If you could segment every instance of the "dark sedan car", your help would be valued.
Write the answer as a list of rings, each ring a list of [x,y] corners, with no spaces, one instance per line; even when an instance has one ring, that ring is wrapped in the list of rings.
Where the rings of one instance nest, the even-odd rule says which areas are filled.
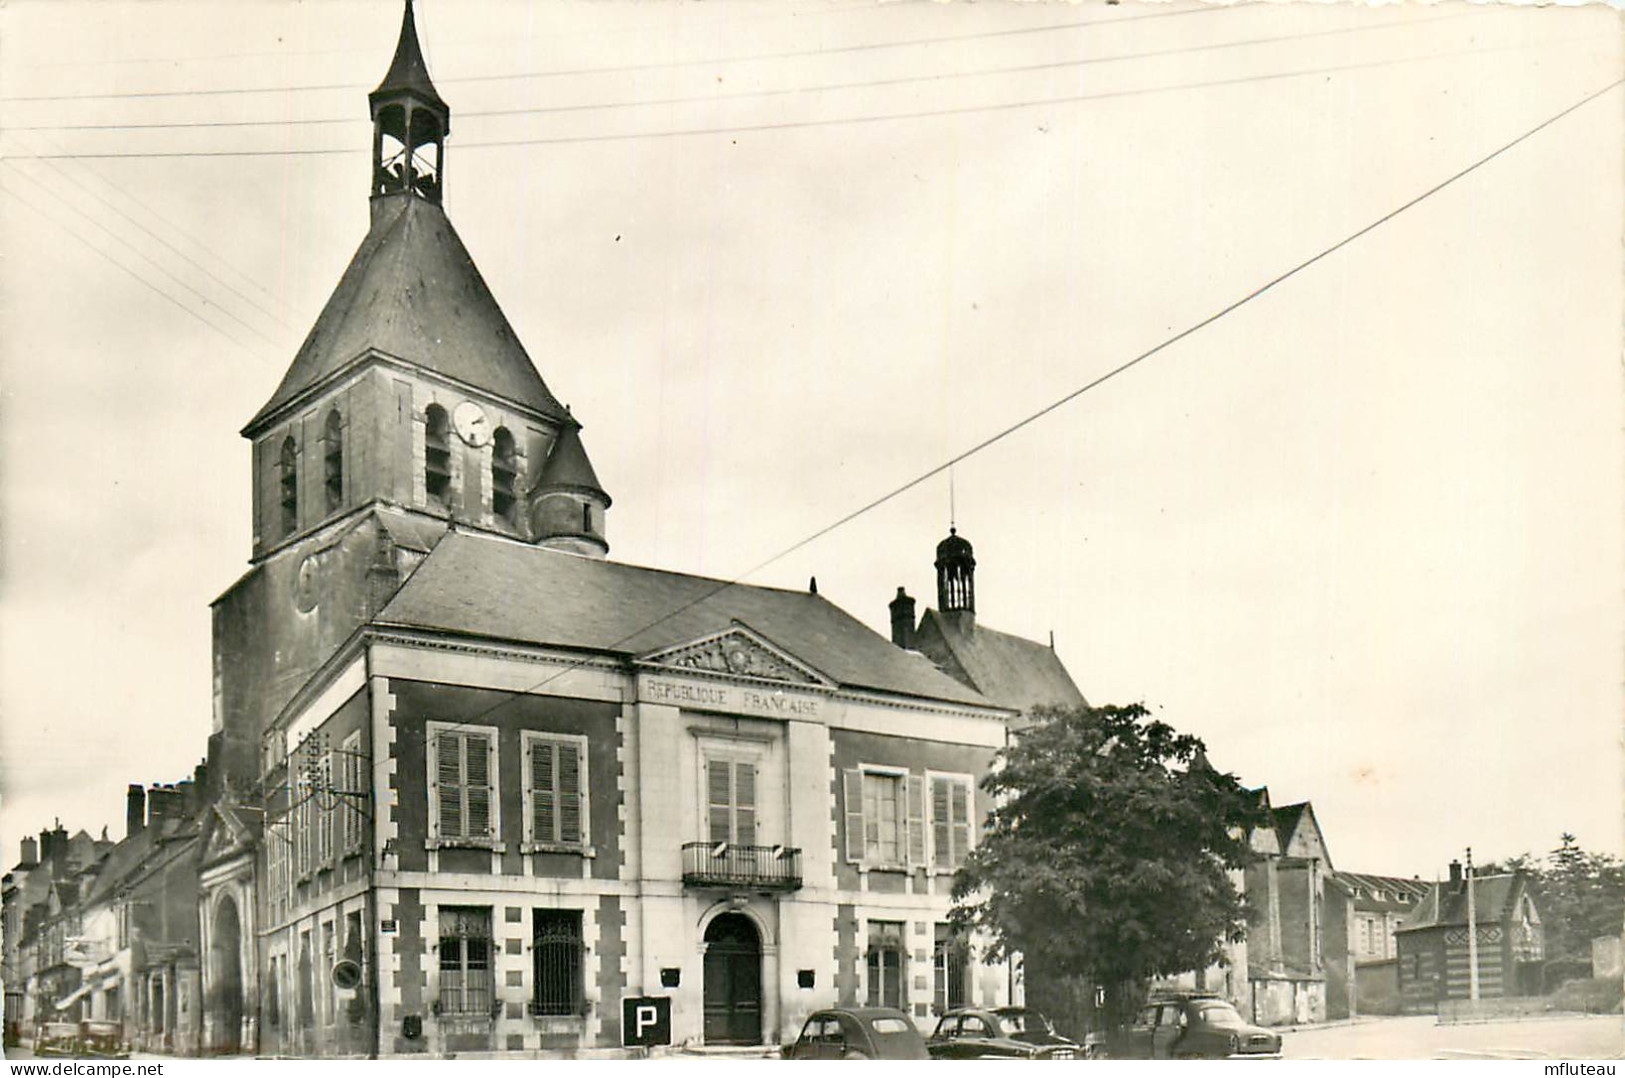
[[[962,1008],[949,1011],[943,1015],[925,1047],[933,1059],[1003,1058],[1055,1060],[1076,1058],[1083,1054],[1076,1043],[1056,1034],[1047,1019],[1038,1012],[1018,1007],[991,1009]]]
[[[1216,996],[1193,993],[1153,1001],[1143,1006],[1135,1023],[1118,1042],[1111,1054],[1118,1058],[1188,1059],[1198,1058],[1270,1058],[1280,1056],[1281,1035],[1247,1023],[1230,1003]]]
[[[808,1019],[798,1039],[783,1049],[782,1057],[786,1059],[892,1059],[921,1060],[930,1058],[922,1038],[910,1019],[899,1010],[877,1008],[838,1008],[816,1011]]]

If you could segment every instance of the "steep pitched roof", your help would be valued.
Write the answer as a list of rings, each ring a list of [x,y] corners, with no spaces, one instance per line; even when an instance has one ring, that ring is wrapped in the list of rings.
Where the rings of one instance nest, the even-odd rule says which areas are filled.
[[[406,0],[401,30],[392,63],[382,82],[369,96],[370,101],[384,95],[402,92],[409,92],[444,110],[448,108],[438,94],[429,76],[416,31],[412,2]]]
[[[948,670],[1000,706],[1027,713],[1039,705],[1074,706],[1087,703],[1056,653],[1043,644],[976,624],[973,617],[926,610],[915,638],[916,647],[940,662]]]
[[[603,496],[608,502],[609,496],[603,489],[589,460],[580,437],[580,424],[571,419],[565,422],[543,468],[536,485],[538,489],[575,489],[588,491]]]
[[[285,404],[372,352],[399,359],[486,391],[556,419],[566,414],[541,378],[441,207],[405,193],[375,199],[373,224],[274,394],[244,428],[245,435]]]
[[[1446,925],[1465,925],[1467,921],[1467,896],[1465,887],[1455,890],[1446,882],[1432,885],[1430,893],[1400,925],[1398,931],[1408,931]],[[1525,879],[1521,874],[1507,873],[1474,879],[1474,902],[1476,919],[1479,923],[1500,922],[1511,917],[1520,898],[1526,891]]]
[[[447,534],[378,615],[374,623],[633,656],[695,640],[742,622],[842,685],[973,705],[990,706],[986,697],[954,681],[921,656],[900,649],[817,594],[740,584],[573,555],[498,538],[453,531]]]

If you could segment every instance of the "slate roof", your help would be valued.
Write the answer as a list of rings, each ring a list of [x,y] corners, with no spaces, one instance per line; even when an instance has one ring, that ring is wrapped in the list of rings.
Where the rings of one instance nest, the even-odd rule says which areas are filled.
[[[1409,912],[1415,910],[1422,899],[1428,895],[1432,885],[1419,879],[1382,876],[1362,873],[1338,871],[1333,876],[1355,892],[1354,899],[1355,908],[1359,910]],[[1398,895],[1409,896],[1407,901],[1399,901]],[[1377,894],[1388,896],[1379,901]]]
[[[609,496],[603,489],[589,460],[580,437],[580,424],[572,420],[565,422],[535,485],[540,489],[576,489],[598,494],[608,502]]]
[[[634,656],[685,643],[741,623],[842,685],[973,705],[990,706],[985,697],[942,673],[923,656],[902,650],[817,594],[743,584],[589,558],[498,538],[453,531],[447,534],[377,616],[373,624],[421,628],[503,640]]]
[[[160,858],[168,858],[173,842],[196,838],[198,831],[195,819],[163,819],[156,825],[146,827],[114,845],[101,865],[83,900],[84,905],[91,906],[106,899],[135,876],[158,864]]]
[[[411,0],[406,0],[404,15],[396,50],[391,65],[382,82],[369,96],[370,101],[385,95],[400,92],[410,92],[443,110],[450,111],[438,94],[429,76],[426,63],[423,57],[415,27],[415,20]]]
[[[1043,644],[976,624],[975,619],[958,613],[945,615],[929,608],[923,615],[915,642],[927,655],[935,652],[934,642],[939,640],[946,653],[944,667],[1000,706],[1027,713],[1035,707],[1044,705],[1075,706],[1087,703],[1056,653]]]
[[[1449,882],[1432,884],[1428,895],[1397,928],[1401,932],[1430,928],[1442,925],[1465,925],[1467,921],[1467,897],[1465,887],[1453,892]],[[1504,921],[1512,915],[1518,900],[1525,890],[1523,876],[1510,873],[1477,878],[1474,882],[1474,898],[1476,918],[1479,923]]]
[[[375,220],[273,396],[244,428],[245,435],[287,402],[374,350],[469,384],[558,420],[567,413],[545,385],[441,207],[406,193],[373,199]]]

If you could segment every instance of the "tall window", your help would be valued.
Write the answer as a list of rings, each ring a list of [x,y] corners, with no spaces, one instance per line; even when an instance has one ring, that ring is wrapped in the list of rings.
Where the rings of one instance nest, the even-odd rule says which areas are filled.
[[[513,524],[517,503],[516,493],[517,459],[515,440],[506,427],[499,426],[493,434],[492,481],[492,507],[496,516]]]
[[[906,998],[903,988],[903,922],[870,921],[867,960],[867,1001],[869,1006],[881,1006],[902,1009]]]
[[[430,724],[431,748],[431,837],[441,844],[470,843],[489,846],[496,834],[494,815],[496,800],[495,730],[488,728],[472,729]]]
[[[534,913],[533,956],[535,993],[531,1009],[536,1015],[570,1015],[582,1013],[584,1008],[582,915],[580,911],[536,909]]]
[[[492,999],[492,975],[491,912],[489,908],[445,906],[439,909],[440,935],[439,939],[440,1011],[444,1014],[490,1014]]]
[[[589,843],[587,761],[587,742],[585,738],[571,735],[547,735],[525,732],[526,843],[543,847],[584,847]]]
[[[903,777],[898,775],[871,773],[863,774],[863,800],[865,861],[882,864],[897,864],[903,862],[901,833],[905,818],[903,808]]]
[[[279,495],[281,534],[290,535],[297,527],[298,517],[298,471],[297,448],[294,438],[290,434],[283,441],[280,452],[279,465]]]
[[[935,927],[933,950],[933,1002],[938,1014],[966,1004],[966,971],[968,955],[968,945],[963,935],[954,933],[950,924],[938,923]]]
[[[323,1002],[326,1023],[331,1024],[336,1020],[337,1006],[336,988],[329,974],[336,962],[335,941],[335,924],[329,920],[321,925],[322,964]]]
[[[336,408],[329,411],[325,422],[323,440],[324,484],[327,513],[332,513],[341,506],[343,498],[343,459],[342,422],[340,414]]]
[[[844,806],[847,861],[862,863],[872,868],[902,869],[927,865],[926,812],[926,776],[910,775],[901,767],[866,765],[844,772]]]
[[[429,498],[444,503],[448,501],[451,479],[450,420],[445,408],[431,404],[426,410],[425,441],[425,486]]]
[[[724,759],[707,759],[706,766],[708,840],[713,843],[727,842],[742,845],[754,845],[757,837],[757,769],[753,762]]]
[[[970,776],[950,776],[932,775],[931,780],[931,808],[933,843],[933,862],[936,867],[949,870],[957,869],[963,862],[969,849],[970,829],[971,781]]]
[[[361,752],[360,731],[352,731],[343,741],[340,754],[341,794],[336,800],[343,817],[343,853],[348,854],[361,850],[363,835],[363,822],[370,799],[365,762]]]

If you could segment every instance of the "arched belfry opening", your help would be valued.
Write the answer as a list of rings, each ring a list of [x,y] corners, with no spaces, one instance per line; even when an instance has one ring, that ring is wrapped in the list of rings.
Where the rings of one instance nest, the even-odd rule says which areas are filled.
[[[976,565],[971,542],[957,535],[957,529],[951,526],[949,535],[937,545],[935,566],[937,571],[938,610],[945,613],[962,612],[975,614],[974,570]]]
[[[411,0],[406,0],[401,32],[393,62],[383,81],[369,96],[374,130],[372,196],[410,194],[440,205],[444,189],[445,139],[449,132],[449,107],[439,96],[430,79],[417,37]]]

